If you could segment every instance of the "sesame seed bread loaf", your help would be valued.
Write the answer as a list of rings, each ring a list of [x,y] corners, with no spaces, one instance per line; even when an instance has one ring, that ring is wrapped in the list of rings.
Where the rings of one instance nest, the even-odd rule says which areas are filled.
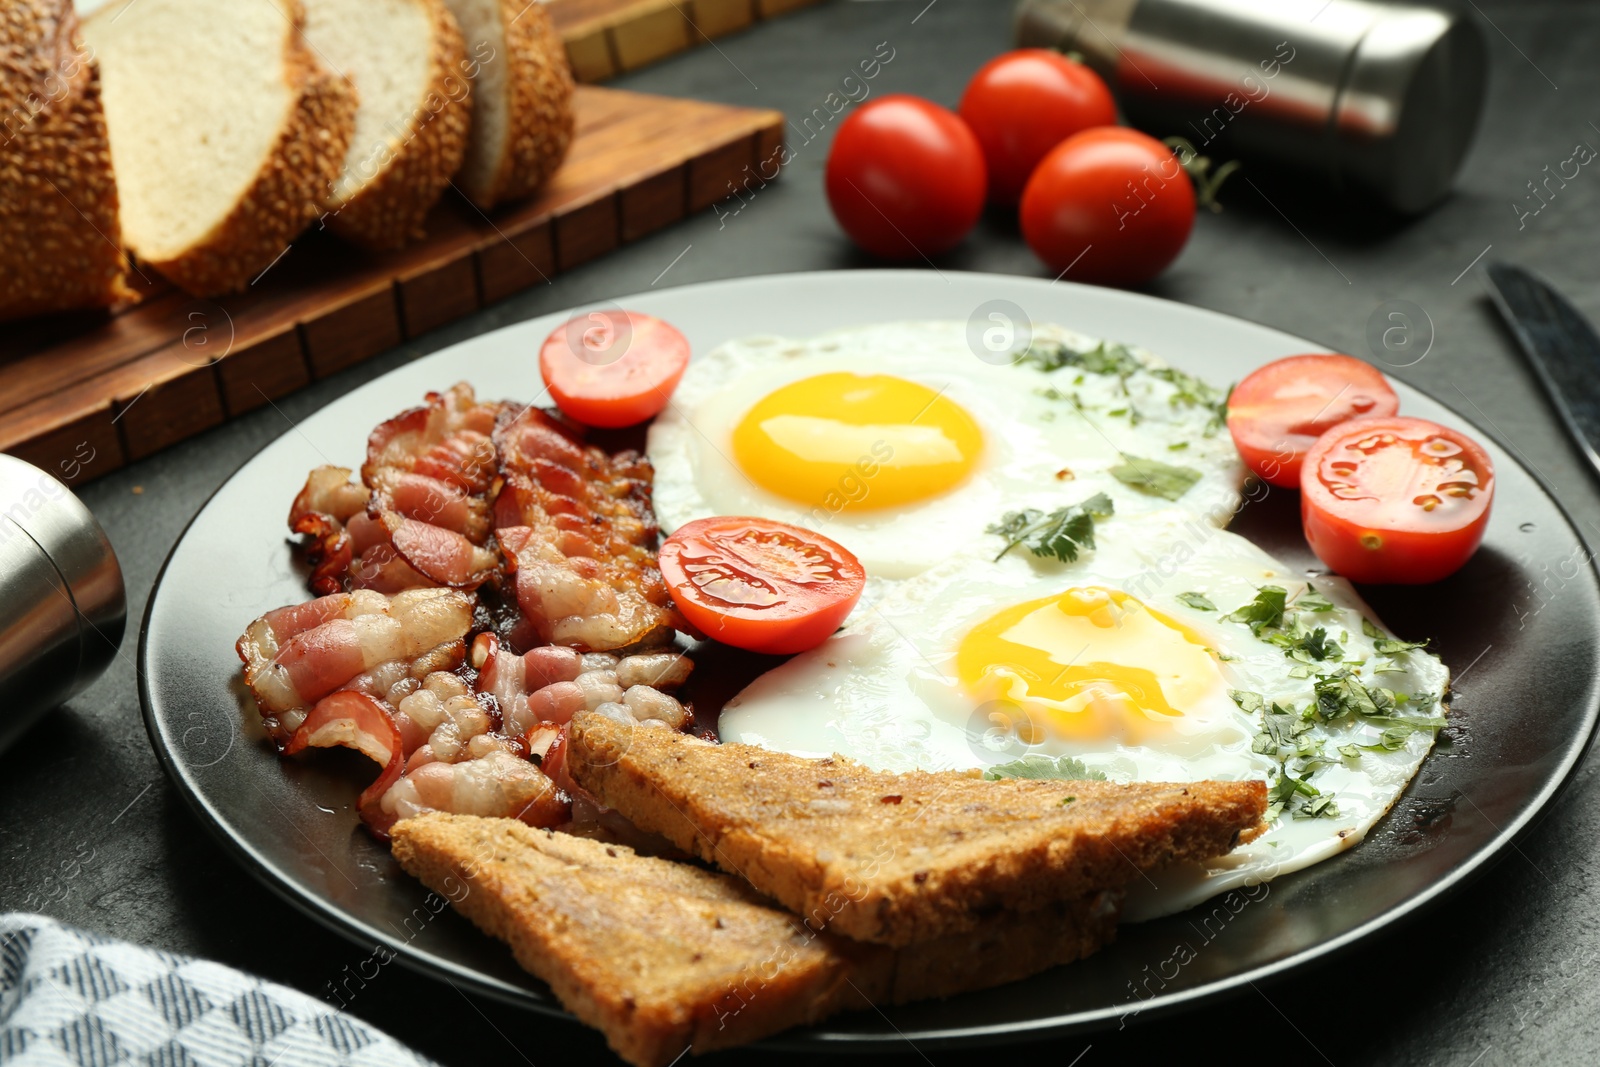
[[[471,87],[462,35],[444,0],[304,0],[307,10],[307,39],[322,60],[353,85],[360,101],[353,134],[341,170],[326,199],[329,227],[344,238],[375,249],[395,248],[424,235],[423,221],[462,164],[471,116]]]
[[[102,6],[84,21],[84,36],[100,64],[105,115],[121,207],[122,241],[128,250],[191,293],[209,295],[242,290],[275,261],[320,209],[320,202],[342,161],[354,121],[354,95],[319,64],[301,36],[303,15],[297,0],[127,0]]]
[[[482,209],[530,195],[543,185],[565,157],[573,132],[572,98],[574,86],[564,47],[542,3],[529,3],[525,0],[448,0],[466,40],[469,68],[473,73],[473,120],[465,160],[456,181],[460,191]]]
[[[101,104],[98,70],[79,36],[71,0],[9,0],[0,11],[0,320],[68,309],[111,305],[123,295],[121,281],[127,263],[118,243],[118,203]]]

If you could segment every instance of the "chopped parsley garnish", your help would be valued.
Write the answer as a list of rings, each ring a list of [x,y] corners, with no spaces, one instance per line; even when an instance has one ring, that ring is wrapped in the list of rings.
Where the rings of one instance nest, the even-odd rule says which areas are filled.
[[[1335,605],[1312,586],[1308,584],[1305,592],[1296,598],[1293,606],[1299,610],[1317,613],[1325,613],[1333,610]]]
[[[1399,654],[1426,647],[1427,641],[1413,642],[1384,637],[1379,637],[1375,642],[1375,649],[1377,653],[1387,655]]]
[[[1127,379],[1138,372],[1173,386],[1170,402],[1173,406],[1208,409],[1211,416],[1203,432],[1209,438],[1225,427],[1227,394],[1193,375],[1167,366],[1151,365],[1137,356],[1124,345],[1102,341],[1087,350],[1076,350],[1059,341],[1036,341],[1018,360],[1047,373],[1071,366],[1090,373],[1117,377],[1122,380],[1124,394]]]
[[[1147,368],[1126,346],[1102,341],[1093,348],[1085,351],[1075,350],[1060,342],[1039,342],[1032,345],[1018,361],[1030,364],[1042,371],[1053,371],[1069,366],[1079,368],[1090,373],[1125,377]]]
[[[1040,780],[1107,781],[1105,773],[1089,768],[1079,760],[1069,756],[1053,758],[1038,754],[1028,754],[1014,761],[988,768],[982,776],[987,780],[998,780],[1010,778]],[[1069,798],[1065,803],[1075,798]]]
[[[1343,652],[1339,645],[1330,640],[1325,629],[1321,627],[1317,627],[1297,640],[1291,650],[1303,652],[1314,660],[1320,661],[1332,659],[1336,660],[1342,657]]]
[[[1094,525],[1096,520],[1111,517],[1114,504],[1107,494],[1099,493],[1080,503],[1065,506],[1047,514],[1037,509],[1007,512],[999,523],[988,526],[986,532],[1003,536],[1008,543],[994,559],[1000,559],[1020,544],[1036,556],[1056,558],[1064,562],[1075,562],[1081,549],[1095,548]]]
[[[1224,621],[1241,622],[1249,625],[1255,635],[1260,636],[1264,628],[1281,628],[1288,592],[1280,586],[1260,586],[1255,599],[1223,617]]]
[[[1386,636],[1371,620],[1363,616],[1362,623],[1363,634],[1370,639],[1380,639]]]
[[[1225,425],[1227,400],[1232,391],[1231,387],[1226,392],[1219,390],[1203,380],[1171,367],[1161,366],[1149,369],[1151,375],[1174,386],[1175,392],[1172,398],[1173,405],[1179,405],[1210,408],[1216,428],[1207,427],[1208,436]]]
[[[1339,817],[1340,812],[1332,795],[1318,793],[1316,797],[1310,799],[1303,805],[1292,812],[1293,817],[1298,818]]]
[[[1287,811],[1295,818],[1339,817],[1339,810],[1332,796],[1323,794],[1305,778],[1297,778],[1284,768],[1268,792],[1268,806],[1266,817],[1270,821]]]
[[[1375,744],[1344,743],[1336,748],[1339,759],[1359,760],[1363,752],[1386,752],[1404,749],[1413,733],[1436,730],[1447,724],[1445,718],[1426,714],[1438,699],[1429,693],[1412,696],[1362,684],[1349,670],[1342,668],[1330,674],[1318,676],[1315,688],[1318,699],[1298,712],[1281,702],[1270,702],[1260,693],[1232,689],[1229,695],[1244,713],[1259,717],[1261,728],[1252,742],[1252,751],[1276,760],[1279,774],[1269,790],[1268,820],[1286,813],[1295,818],[1337,817],[1340,813],[1333,795],[1320,792],[1310,781],[1319,770],[1338,761],[1324,752],[1326,739],[1314,733],[1319,722],[1328,723],[1345,717],[1382,731]],[[1417,718],[1395,714],[1402,706],[1420,713]]]
[[[1178,600],[1188,606],[1203,611],[1217,611],[1215,604],[1204,595],[1196,592],[1186,592],[1176,595]]]
[[[1125,455],[1126,462],[1110,468],[1109,473],[1119,481],[1147,495],[1158,496],[1168,500],[1177,500],[1190,490],[1202,477],[1201,472],[1192,468],[1169,464],[1154,460]]]
[[[1330,674],[1319,677],[1314,686],[1318,716],[1325,722],[1332,722],[1348,716],[1376,716],[1394,708],[1393,694],[1384,689],[1369,689],[1349,670],[1341,669]]]

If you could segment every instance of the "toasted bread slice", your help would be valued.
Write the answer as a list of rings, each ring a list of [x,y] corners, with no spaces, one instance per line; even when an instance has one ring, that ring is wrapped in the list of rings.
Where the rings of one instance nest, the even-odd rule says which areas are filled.
[[[637,855],[627,848],[531,828],[515,820],[432,814],[398,822],[392,832],[393,853],[406,870],[443,895],[485,932],[510,944],[520,965],[549,984],[561,1003],[588,1024],[601,1030],[620,1057],[640,1066],[668,1064],[689,1045],[700,1051],[744,1042],[821,1017],[859,999],[851,981],[882,997],[889,980],[888,955],[865,947],[853,954],[839,939],[814,936],[793,917],[764,902],[742,882],[691,866]]]
[[[341,236],[371,248],[395,248],[424,235],[423,221],[463,161],[471,113],[471,86],[462,35],[444,0],[303,0],[307,10],[306,39],[320,57],[353,85],[361,103],[342,168],[327,197],[328,227]]]
[[[118,202],[100,96],[99,74],[92,55],[77,34],[77,21],[71,0],[16,0],[0,12],[0,320],[67,309],[108,306],[126,295],[122,280],[127,264],[119,243]]]
[[[523,0],[447,0],[466,40],[467,66],[473,77],[473,116],[466,157],[456,181],[460,191],[485,212],[500,202],[526,197],[541,187],[563,160],[573,133],[574,119],[571,104],[574,86],[564,47],[543,4],[530,4]]]
[[[98,59],[111,157],[120,196],[122,241],[129,250],[183,288],[200,296],[243,290],[286,251],[289,244],[320,211],[320,200],[339,169],[354,122],[355,96],[346,84],[322,68],[300,34],[304,19],[298,0],[121,0],[96,9],[83,23],[84,37]]]
[[[979,989],[1008,982],[1087,955],[1112,940],[1121,896],[1109,892],[1021,917],[996,916],[972,933],[896,951],[817,932],[762,898],[740,880],[669,860],[637,855],[627,848],[529,827],[515,820],[433,813],[397,823],[392,832],[393,852],[403,867],[446,898],[485,932],[510,944],[520,965],[548,983],[566,1008],[603,1032],[614,1051],[637,1067],[662,1067],[691,1047],[697,1053],[736,1045],[843,1010]]]
[[[571,722],[566,766],[578,784],[636,824],[731,872],[808,919],[851,938],[899,946],[973,928],[999,909],[1032,910],[1101,889],[1123,887],[1146,871],[1172,862],[1204,860],[1227,852],[1261,824],[1267,802],[1262,782],[1167,784],[1007,780],[989,782],[965,772],[883,774],[840,757],[812,760],[739,744],[713,745],[670,730],[634,727],[594,713],[582,713]]]

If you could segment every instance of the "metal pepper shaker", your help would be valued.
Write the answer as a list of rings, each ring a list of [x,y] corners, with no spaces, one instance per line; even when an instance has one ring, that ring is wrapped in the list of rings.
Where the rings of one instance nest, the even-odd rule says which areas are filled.
[[[1314,176],[1336,191],[1354,191],[1404,214],[1425,210],[1447,194],[1483,112],[1488,50],[1480,27],[1458,10],[1426,2],[1385,3],[1368,0],[1020,0],[1014,29],[1019,44],[1078,52],[1113,88],[1129,122],[1159,137],[1184,136],[1204,155],[1277,163]]]
[[[102,673],[116,655],[125,627],[126,607],[123,576],[111,546],[91,513],[66,486],[45,472],[15,457],[0,453],[0,749],[4,749],[45,712],[82,691]]]

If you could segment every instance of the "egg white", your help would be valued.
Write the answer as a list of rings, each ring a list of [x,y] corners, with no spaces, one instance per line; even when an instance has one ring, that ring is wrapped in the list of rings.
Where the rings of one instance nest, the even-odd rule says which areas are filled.
[[[693,519],[715,515],[756,515],[816,529],[850,549],[874,578],[899,579],[921,572],[986,537],[984,529],[1010,511],[1033,507],[1048,511],[1105,491],[1121,513],[1131,515],[1170,507],[1169,501],[1137,491],[1108,473],[1131,457],[1190,467],[1202,476],[1176,503],[1209,524],[1224,526],[1236,509],[1245,472],[1228,437],[1205,406],[1184,402],[1174,384],[1152,373],[1164,365],[1146,353],[1131,350],[1145,368],[1125,376],[1085,372],[1072,366],[1044,372],[1029,364],[993,365],[975,356],[963,321],[884,324],[843,330],[802,341],[760,336],[731,342],[692,361],[667,410],[657,417],[649,432],[648,451],[655,468],[654,506],[666,534]],[[971,477],[941,495],[920,502],[865,511],[798,504],[758,487],[732,459],[732,434],[746,412],[767,394],[792,381],[835,371],[893,375],[923,384],[962,406],[983,428],[985,448]],[[1034,344],[1060,342],[1079,352],[1097,343],[1058,327],[1033,325]],[[871,491],[871,477],[842,482],[840,499]]]
[[[1314,700],[1313,679],[1292,674],[1299,663],[1225,614],[1253,599],[1261,585],[1278,585],[1299,596],[1308,583],[1243,538],[1205,523],[1186,509],[1171,507],[1108,519],[1097,527],[1098,547],[1071,563],[1037,559],[1021,548],[994,562],[998,538],[886,589],[874,602],[858,610],[836,636],[760,677],[726,705],[720,723],[721,738],[812,756],[839,753],[884,770],[991,767],[1029,753],[1072,756],[1115,781],[1276,780],[1278,762],[1251,749],[1264,713],[1244,711],[1233,699],[1185,710],[1184,729],[1163,742],[1140,745],[1018,736],[992,729],[993,719],[955,682],[954,650],[973,625],[1009,605],[1060,594],[1069,587],[1096,586],[1122,590],[1201,635],[1215,652],[1227,687],[1300,709]],[[1394,751],[1363,751],[1355,761],[1333,755],[1342,744],[1376,745],[1382,730],[1359,722],[1337,722],[1313,728],[1334,762],[1310,776],[1316,788],[1336,798],[1337,817],[1278,818],[1266,834],[1205,866],[1171,868],[1132,888],[1124,918],[1135,921],[1184,910],[1216,894],[1310,865],[1354,844],[1391,807],[1433,744],[1433,732],[1420,729]],[[1308,625],[1323,627],[1343,650],[1342,659],[1365,685],[1442,698],[1450,676],[1438,658],[1421,650],[1382,657],[1362,625],[1374,616],[1344,579],[1321,576],[1311,584],[1335,605],[1332,611],[1304,615]],[[1177,598],[1188,591],[1205,595],[1219,610],[1200,610]]]

